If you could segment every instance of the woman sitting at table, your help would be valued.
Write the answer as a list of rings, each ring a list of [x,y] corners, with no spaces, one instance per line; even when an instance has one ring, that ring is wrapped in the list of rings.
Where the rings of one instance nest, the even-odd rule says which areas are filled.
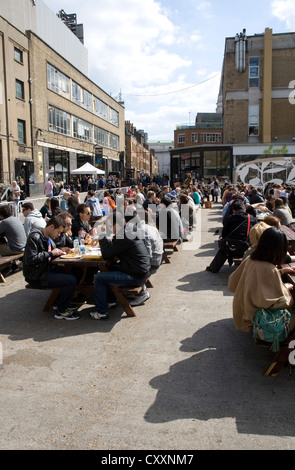
[[[294,229],[293,227],[295,223],[295,222],[290,212],[286,206],[284,204],[283,199],[279,198],[275,200],[275,209],[273,213],[274,216],[279,218],[281,222],[281,225],[284,225]]]
[[[230,292],[234,293],[233,308],[233,315],[235,327],[239,330],[249,332],[252,327],[252,316],[257,309],[262,308],[274,310],[291,309],[294,303],[293,298],[290,292],[293,288],[293,284],[284,284],[282,280],[281,275],[289,272],[294,274],[295,268],[290,267],[278,270],[278,267],[284,264],[287,252],[287,239],[285,234],[281,230],[271,227],[263,232],[260,238],[256,249],[237,269],[229,278],[228,287]],[[295,324],[294,320],[295,314],[291,318],[290,330],[294,329]]]

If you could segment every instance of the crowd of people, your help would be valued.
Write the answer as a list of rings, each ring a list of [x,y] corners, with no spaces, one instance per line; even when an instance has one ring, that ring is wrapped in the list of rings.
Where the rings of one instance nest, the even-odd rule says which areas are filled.
[[[86,300],[75,294],[75,289],[81,278],[80,270],[72,271],[70,275],[52,263],[55,258],[72,251],[75,239],[83,237],[88,244],[92,242],[91,237],[99,232],[101,254],[105,260],[115,260],[107,272],[93,273],[95,311],[90,314],[93,319],[108,319],[108,309],[115,304],[116,300],[108,295],[108,286],[118,285],[123,286],[142,286],[142,292],[129,301],[132,306],[140,305],[149,299],[150,294],[146,286],[148,278],[156,272],[162,261],[164,241],[185,242],[194,226],[196,207],[201,206],[202,196],[195,185],[187,184],[174,189],[154,183],[133,185],[124,194],[120,188],[103,190],[103,197],[98,198],[98,192],[89,188],[82,202],[80,191],[71,191],[68,187],[59,193],[59,197],[54,196],[53,182],[49,179],[45,185],[45,201],[39,211],[28,199],[20,205],[24,220],[23,224],[13,213],[11,206],[7,204],[0,207],[0,232],[2,236],[0,247],[5,254],[23,253],[22,269],[26,282],[36,287],[60,287],[61,291],[55,306],[55,319],[78,320],[77,308]]]
[[[173,188],[152,183],[145,186],[141,183],[131,186],[123,193],[121,189],[103,189],[103,196],[99,199],[94,189],[89,189],[83,202],[78,191],[65,190],[58,199],[48,184],[45,203],[38,211],[30,201],[22,204],[24,223],[14,216],[9,205],[0,206],[0,255],[23,253],[23,273],[26,281],[34,286],[45,287],[60,287],[61,291],[55,306],[55,319],[75,320],[79,318],[78,309],[86,299],[74,293],[81,278],[80,270],[73,270],[70,274],[63,272],[62,268],[52,264],[53,259],[74,249],[74,238],[83,238],[91,244],[93,235],[99,233],[99,241],[102,257],[110,262],[108,272],[93,272],[93,303],[96,309],[89,314],[95,321],[108,319],[109,310],[117,301],[109,292],[109,286],[142,286],[142,292],[129,301],[132,306],[140,305],[149,299],[150,293],[146,286],[147,281],[161,266],[164,241],[186,242],[196,223],[196,209],[202,206],[206,199],[221,203],[222,217],[222,228],[218,251],[206,270],[217,274],[228,259],[230,267],[238,257],[240,265],[229,277],[228,289],[234,293],[233,316],[236,328],[245,331],[251,331],[253,324],[253,314],[258,308],[277,309],[292,309],[294,303],[292,293],[293,285],[284,282],[284,273],[293,272],[293,268],[282,266],[295,261],[295,256],[289,254],[286,236],[282,229],[284,225],[295,232],[295,189],[285,184],[268,184],[263,191],[249,185],[233,185],[229,182],[222,183],[217,179],[193,181],[189,174],[183,185]],[[294,325],[293,315],[290,328]]]
[[[221,196],[222,208],[222,228],[218,251],[211,263],[206,269],[212,273],[218,273],[227,259],[231,267],[235,259],[239,261],[239,267],[229,276],[228,287],[230,292],[234,293],[233,308],[234,324],[239,331],[253,332],[253,323],[259,310],[267,309],[274,314],[286,310],[292,315],[288,326],[289,332],[294,330],[295,325],[293,290],[293,284],[287,281],[285,275],[289,273],[294,273],[295,269],[289,265],[295,261],[295,256],[289,253],[287,238],[282,227],[285,226],[295,232],[295,189],[285,184],[268,184],[263,191],[253,187],[240,184],[235,187],[229,183],[223,189]]]

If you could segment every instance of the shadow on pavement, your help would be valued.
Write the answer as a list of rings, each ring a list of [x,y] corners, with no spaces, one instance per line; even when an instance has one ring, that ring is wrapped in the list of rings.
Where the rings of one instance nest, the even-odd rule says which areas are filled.
[[[277,378],[264,377],[263,374],[272,359],[273,355],[268,349],[260,348],[256,346],[250,334],[240,332],[235,330],[232,319],[226,319],[209,324],[181,342],[181,351],[194,353],[191,357],[171,366],[168,373],[155,377],[150,382],[150,386],[158,391],[155,401],[145,414],[145,421],[152,423],[161,423],[185,419],[207,421],[211,419],[235,418],[238,433],[279,436],[295,436],[295,422],[292,411],[294,404],[294,376],[288,377],[288,368],[283,369]]]
[[[78,312],[81,318],[74,321],[60,320],[54,319],[54,311],[47,312],[43,312],[43,308],[49,295],[47,291],[29,291],[26,289],[20,289],[1,298],[0,327],[0,334],[8,335],[10,340],[17,341],[31,338],[35,341],[49,341],[58,338],[76,336],[91,333],[106,333],[110,332],[116,323],[124,319],[128,319],[120,305],[109,311],[109,319],[105,321],[97,321],[90,318],[89,312],[95,310],[94,304],[86,304],[79,308]]]

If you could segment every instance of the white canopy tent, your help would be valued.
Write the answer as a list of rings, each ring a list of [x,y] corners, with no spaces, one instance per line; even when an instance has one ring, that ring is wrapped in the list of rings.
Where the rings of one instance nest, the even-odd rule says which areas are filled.
[[[75,175],[79,175],[86,174],[90,175],[97,174],[95,175],[101,174],[105,174],[105,171],[99,169],[87,162],[81,167],[77,169],[71,171],[71,174]]]

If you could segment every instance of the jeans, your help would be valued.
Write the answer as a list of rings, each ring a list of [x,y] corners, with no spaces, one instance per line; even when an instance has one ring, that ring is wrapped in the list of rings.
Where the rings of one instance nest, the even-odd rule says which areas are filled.
[[[107,290],[108,286],[140,286],[146,283],[147,279],[140,280],[136,279],[129,275],[121,271],[114,270],[116,271],[98,272],[94,277],[94,296],[96,311],[102,314],[107,314],[108,310],[108,305]]]
[[[217,273],[221,268],[223,266],[227,259],[227,255],[223,250],[222,248],[219,248],[218,252],[216,253],[215,257],[212,261],[210,265],[211,270]]]
[[[77,278],[73,275],[69,274],[65,274],[57,269],[54,269],[48,273],[48,287],[57,288],[61,288],[60,294],[57,299],[57,307],[59,313],[66,311],[70,304],[71,300],[74,295],[76,289],[77,283]]]

